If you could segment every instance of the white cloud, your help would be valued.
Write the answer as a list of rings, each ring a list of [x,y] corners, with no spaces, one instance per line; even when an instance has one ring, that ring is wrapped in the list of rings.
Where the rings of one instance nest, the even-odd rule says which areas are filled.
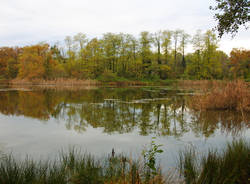
[[[79,32],[83,32],[91,36],[98,36],[106,32],[120,32],[136,34],[144,30],[154,32],[161,29],[183,29],[192,35],[198,29],[207,30],[217,25],[213,19],[213,13],[208,9],[213,1],[205,0],[173,0],[107,0],[31,0],[1,0],[0,5],[0,46],[5,46],[24,45],[34,43],[41,41],[52,41],[63,40],[66,35],[72,35]],[[250,41],[247,36],[247,31],[241,30],[233,42],[229,36],[224,37],[221,42],[221,48],[228,53],[231,48],[242,46],[249,49]]]

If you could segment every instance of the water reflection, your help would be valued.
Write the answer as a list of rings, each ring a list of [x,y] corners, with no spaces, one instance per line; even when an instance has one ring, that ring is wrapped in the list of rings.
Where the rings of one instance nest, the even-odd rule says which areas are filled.
[[[172,136],[176,138],[182,137],[187,133],[191,133],[198,137],[210,137],[217,131],[235,136],[239,134],[249,127],[250,115],[246,114],[244,115],[231,111],[219,111],[197,112],[191,109],[188,105],[189,97],[184,95],[176,95],[180,92],[173,90],[142,88],[101,88],[99,89],[70,91],[72,90],[53,90],[15,91],[9,91],[5,90],[0,92],[0,113],[5,115],[22,116],[43,120],[43,122],[53,119],[59,122],[66,122],[65,127],[70,130],[74,130],[79,133],[83,133],[90,126],[94,128],[102,128],[104,133],[112,134],[117,133],[121,134],[136,131],[143,136],[152,134],[160,136]]]

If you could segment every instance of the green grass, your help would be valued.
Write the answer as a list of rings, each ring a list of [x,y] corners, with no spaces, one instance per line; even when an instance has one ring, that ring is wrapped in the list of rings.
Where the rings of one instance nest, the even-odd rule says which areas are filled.
[[[250,78],[246,78],[248,79],[245,79],[245,82],[250,82]]]
[[[160,174],[148,176],[141,168],[145,167],[138,161],[132,160],[122,155],[114,156],[115,157],[109,156],[99,159],[87,154],[85,154],[75,149],[73,149],[67,153],[61,153],[57,161],[44,161],[36,162],[28,158],[23,161],[18,161],[14,159],[12,155],[0,158],[0,184],[5,184],[78,184],[82,183],[86,184],[119,183],[152,183],[152,181],[157,184],[163,183],[163,179]]]
[[[173,173],[169,172],[164,173],[157,167],[156,173],[153,173],[147,164],[148,162],[144,160],[133,160],[123,155],[113,156],[109,155],[101,158],[97,158],[73,148],[68,152],[61,152],[55,161],[34,161],[28,158],[22,161],[17,160],[11,155],[4,155],[0,156],[0,183],[3,184],[86,184],[103,184],[107,183],[120,184],[162,184],[166,183],[199,184],[248,184],[250,177],[250,143],[243,140],[237,140],[228,144],[223,151],[213,150],[209,150],[207,154],[199,155],[195,150],[190,149],[180,152],[179,169],[180,175],[174,171]]]
[[[158,85],[171,85],[177,82],[177,80],[171,79],[169,79],[163,80],[157,77],[145,78],[139,78],[141,79],[130,77],[123,77],[119,76],[115,73],[112,73],[112,71],[107,71],[98,77],[97,76],[97,80],[103,83],[109,83],[116,82],[126,84],[136,84],[153,85],[151,86]]]
[[[209,150],[206,155],[198,155],[193,149],[186,150],[180,153],[179,165],[180,171],[185,180],[186,184],[248,184],[250,180],[250,143],[243,140],[237,140],[227,145],[226,150],[219,152],[216,150]]]

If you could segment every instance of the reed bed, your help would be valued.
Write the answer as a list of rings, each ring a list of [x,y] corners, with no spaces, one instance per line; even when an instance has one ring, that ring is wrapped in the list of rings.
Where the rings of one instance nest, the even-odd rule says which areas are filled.
[[[209,150],[207,154],[200,155],[193,149],[189,149],[184,151],[180,153],[179,166],[181,175],[184,179],[186,184],[248,184],[250,179],[250,143],[240,139],[241,140],[236,140],[231,143],[227,145],[226,149],[224,151],[220,152],[216,150]]]
[[[105,158],[99,159],[87,154],[83,154],[74,149],[67,153],[61,153],[57,161],[44,161],[36,162],[28,158],[23,161],[18,161],[14,159],[12,155],[7,156],[0,158],[0,183],[7,184],[58,184],[81,184],[79,183],[88,184],[106,184],[110,183],[117,184],[141,184],[145,183],[150,184],[161,184],[166,183],[161,173],[160,169],[157,170],[157,174],[150,173],[140,161],[132,160],[122,155],[116,156],[109,156]]]
[[[53,85],[60,86],[69,86],[86,85],[84,86],[98,85],[99,83],[98,81],[94,80],[85,80],[71,79],[63,78],[60,78],[52,80],[36,79],[30,79],[32,80],[24,79],[15,79],[10,81],[9,83],[12,85],[45,85],[49,86]]]
[[[250,112],[250,90],[246,82],[239,80],[235,81],[228,82],[224,85],[214,83],[212,87],[213,88],[202,88],[203,92],[201,95],[194,96],[191,100],[190,103],[191,107],[197,110],[235,110],[241,112]]]
[[[88,184],[226,184],[248,184],[250,177],[250,142],[245,140],[239,139],[227,144],[226,148],[222,151],[211,149],[205,154],[198,154],[196,150],[192,149],[188,149],[180,151],[178,163],[176,169],[167,171],[163,173],[159,166],[156,171],[152,172],[143,159],[135,160],[129,158],[123,155],[110,155],[98,159],[88,154],[72,149],[68,152],[61,152],[57,160],[37,161],[27,158],[23,161],[18,161],[11,155],[0,155],[0,183],[7,184],[81,184],[79,183]]]
[[[148,85],[148,83],[139,81],[119,81],[107,82],[95,80],[87,80],[71,79],[63,78],[59,78],[57,79],[52,80],[36,79],[14,79],[10,81],[8,81],[10,85],[15,86],[37,86],[50,88],[55,87],[65,88],[74,87],[78,88],[83,87],[102,86],[115,86],[119,87],[126,86],[141,86]]]

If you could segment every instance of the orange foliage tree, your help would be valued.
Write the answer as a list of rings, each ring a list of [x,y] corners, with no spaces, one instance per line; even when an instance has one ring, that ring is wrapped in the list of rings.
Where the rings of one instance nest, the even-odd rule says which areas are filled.
[[[250,78],[250,50],[242,49],[233,49],[230,54],[230,59],[231,71],[233,76],[231,77],[238,78]]]
[[[7,76],[7,66],[6,51],[5,53],[6,48],[1,48],[0,51],[0,78],[3,77],[1,78],[6,78]]]
[[[18,54],[20,53],[22,49],[16,47],[16,48],[15,48],[4,47],[0,48],[0,77],[7,78],[14,78],[17,76],[18,70]]]
[[[42,44],[40,45],[28,46],[23,48],[23,52],[20,56],[20,65],[18,77],[23,78],[31,79],[38,78],[49,78],[52,71],[52,66],[53,62],[48,44]]]

